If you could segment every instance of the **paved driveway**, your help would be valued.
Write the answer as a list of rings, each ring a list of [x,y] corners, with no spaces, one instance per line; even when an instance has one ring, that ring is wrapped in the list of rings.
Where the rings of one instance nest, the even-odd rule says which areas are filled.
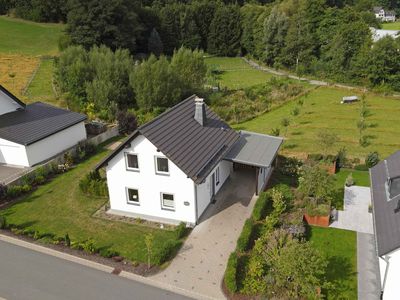
[[[250,215],[256,199],[254,195],[254,171],[241,170],[233,173],[217,195],[215,204],[211,204],[202,217],[199,224],[194,229],[188,238],[177,256],[166,270],[154,276],[153,278],[202,295],[206,298],[222,299],[225,298],[220,288],[227,261],[229,255],[235,248],[237,239],[243,226],[244,222]]]
[[[0,164],[0,183],[4,183],[7,184],[25,173],[31,169],[29,168],[28,168],[13,166],[8,165]]]
[[[370,188],[366,187],[356,186],[350,187],[345,187],[344,198],[344,210],[338,212],[337,220],[333,222],[330,226],[331,227],[350,230],[365,233],[373,234],[373,224],[372,213],[368,213],[368,208],[371,202]]]

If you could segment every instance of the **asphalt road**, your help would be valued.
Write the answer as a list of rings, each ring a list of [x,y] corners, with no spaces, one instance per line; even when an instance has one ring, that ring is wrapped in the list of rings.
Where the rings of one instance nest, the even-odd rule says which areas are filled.
[[[145,285],[140,283],[67,261],[18,246],[0,241],[0,298],[4,298],[8,300],[33,300],[80,299],[88,300],[93,299],[99,300],[104,299],[110,300],[111,299],[130,299],[163,299],[167,300],[172,299],[177,300],[189,298],[150,286]]]

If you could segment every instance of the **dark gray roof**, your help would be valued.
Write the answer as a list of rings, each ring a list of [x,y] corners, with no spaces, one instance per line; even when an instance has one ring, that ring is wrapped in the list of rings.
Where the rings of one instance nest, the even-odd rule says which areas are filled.
[[[240,131],[240,138],[238,141],[225,157],[225,159],[235,162],[259,167],[270,167],[283,141],[282,138],[251,132],[245,131]]]
[[[58,132],[85,120],[87,116],[59,108],[40,102],[30,104],[26,105],[25,109],[5,114],[0,116],[0,138],[8,140],[19,144],[28,145],[36,142]]]
[[[370,169],[371,189],[371,193],[373,209],[374,223],[374,227],[376,239],[378,256],[381,256],[399,248],[400,248],[400,211],[396,212],[399,202],[398,196],[389,201],[387,186],[387,182],[388,178],[393,178],[400,175],[400,150]]]
[[[140,127],[119,147],[108,157],[97,166],[98,169],[103,166],[117,154],[124,146],[135,138],[138,134],[142,134],[152,143],[168,158],[175,164],[190,178],[196,183],[201,183],[208,175],[220,160],[224,158],[226,154],[240,137],[238,133],[231,128],[206,106],[206,115],[207,119],[206,123],[203,127],[194,119],[195,107],[195,95],[193,95],[149,122]]]

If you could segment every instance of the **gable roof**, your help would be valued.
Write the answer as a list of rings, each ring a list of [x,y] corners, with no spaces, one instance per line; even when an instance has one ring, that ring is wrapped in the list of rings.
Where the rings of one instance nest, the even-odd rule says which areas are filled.
[[[14,95],[10,92],[4,87],[1,84],[0,86],[0,92],[4,93],[9,98],[13,101],[17,103],[21,108],[25,108],[26,106],[27,105],[20,100]]]
[[[400,213],[396,209],[399,203],[399,197],[395,197],[390,201],[387,192],[387,182],[389,178],[394,178],[400,175],[400,150],[384,160],[378,163],[377,165],[370,169],[371,189],[371,193],[373,209],[374,227],[376,239],[378,256],[381,256],[389,253],[396,249],[400,248]]]
[[[98,169],[106,164],[129,143],[138,135],[142,134],[169,159],[175,164],[190,178],[197,184],[201,183],[208,175],[220,160],[224,158],[227,153],[239,138],[241,136],[224,122],[213,112],[205,104],[206,116],[207,120],[204,126],[200,125],[194,118],[195,108],[195,94],[165,112],[151,121],[141,126],[123,143],[112,153],[95,168]]]
[[[4,114],[0,116],[0,138],[24,145],[29,145],[65,129],[83,121],[86,120],[86,116],[82,114],[59,108],[41,102],[37,102],[25,106],[25,109]]]

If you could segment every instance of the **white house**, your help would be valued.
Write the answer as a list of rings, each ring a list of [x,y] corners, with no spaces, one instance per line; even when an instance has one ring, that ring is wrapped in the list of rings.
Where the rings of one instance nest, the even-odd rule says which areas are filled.
[[[193,95],[138,129],[110,155],[97,166],[96,170],[105,167],[107,178],[111,208],[109,212],[166,223],[177,223],[181,221],[195,225],[203,213],[234,170],[240,166],[247,165],[254,169],[254,192],[258,193],[265,187],[272,170],[277,153],[282,142],[280,138],[248,132],[236,132],[207,107],[203,100]]]
[[[371,27],[370,26],[370,30],[372,35],[373,42],[376,42],[385,37],[389,36],[393,38],[394,39],[398,38],[400,35],[400,30],[388,30],[378,29]]]
[[[400,151],[398,151],[374,167],[370,169],[372,203],[373,207],[373,215],[375,236],[377,253],[379,260],[382,300],[399,300],[400,290],[399,280],[400,276]]]
[[[75,145],[79,142],[86,139],[86,132],[84,124],[87,116],[39,102],[26,105],[16,97],[0,85],[0,164],[4,164],[28,167],[35,165],[52,157]]]
[[[396,20],[396,15],[394,11],[386,10],[382,7],[374,7],[373,10],[376,18],[382,21],[383,22],[395,22]]]

